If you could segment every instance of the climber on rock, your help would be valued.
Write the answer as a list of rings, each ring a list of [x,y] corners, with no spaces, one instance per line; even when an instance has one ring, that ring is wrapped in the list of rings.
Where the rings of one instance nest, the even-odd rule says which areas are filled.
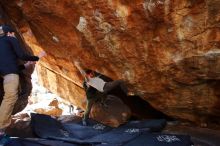
[[[19,71],[19,67],[16,60],[20,59],[26,61],[34,61],[32,62],[28,62],[29,64],[39,60],[39,58],[45,55],[45,52],[41,52],[38,56],[33,56],[26,54],[22,48],[20,46],[18,39],[14,36],[15,31],[10,27],[6,25],[4,25],[0,27],[0,74],[3,78],[4,97],[3,98],[0,108],[0,145],[4,145],[8,143],[10,139],[5,133],[5,129],[10,125],[11,121],[11,116],[13,109],[18,97],[19,75],[18,76]]]
[[[85,71],[82,69],[79,63],[80,62],[75,62],[75,65],[79,70],[85,79],[87,86],[90,86],[96,89],[100,92],[106,94],[106,95],[114,89],[118,87],[127,95],[128,95],[128,91],[127,86],[126,86],[124,81],[122,80],[116,80],[108,82],[105,81],[98,76],[95,75],[94,71],[93,71],[89,69],[88,69]]]
[[[87,102],[86,111],[84,113],[82,122],[85,127],[87,125],[87,121],[89,117],[92,107],[94,104],[95,103],[99,101],[103,107],[107,107],[107,106],[105,102],[106,95],[104,95],[104,94],[100,92],[96,89],[90,86],[87,86],[86,82],[84,80],[83,84],[84,90],[85,88]]]
[[[80,62],[76,61],[74,63],[77,68],[83,76],[85,80],[83,85],[86,92],[87,98],[87,104],[86,111],[83,118],[83,125],[86,125],[86,121],[89,116],[90,111],[94,102],[98,100],[99,99],[105,99],[110,92],[114,89],[118,87],[122,89],[122,90],[127,96],[127,91],[128,91],[124,81],[122,80],[118,80],[107,82],[100,78],[100,74],[98,74],[95,72],[89,69],[83,70],[80,64]]]

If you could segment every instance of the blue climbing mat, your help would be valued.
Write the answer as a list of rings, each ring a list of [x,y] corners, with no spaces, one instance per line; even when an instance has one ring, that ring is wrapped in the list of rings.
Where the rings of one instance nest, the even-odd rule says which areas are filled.
[[[158,133],[152,133],[155,132],[160,132],[164,128],[166,124],[166,120],[163,119],[159,120],[154,120],[132,121],[128,122],[128,123],[117,128],[112,128],[104,125],[95,121],[89,120],[87,126],[82,126],[82,122],[76,122],[63,124],[51,117],[46,115],[36,114],[32,114],[32,122],[31,122],[33,130],[36,135],[41,138],[60,141],[66,144],[81,145],[104,146],[169,146],[191,146],[191,141],[189,136],[183,135],[173,135]]]

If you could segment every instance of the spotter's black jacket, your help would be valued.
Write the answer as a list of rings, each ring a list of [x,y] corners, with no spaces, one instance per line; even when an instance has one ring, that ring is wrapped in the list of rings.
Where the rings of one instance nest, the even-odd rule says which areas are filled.
[[[35,56],[33,56],[26,54],[24,50],[20,47],[19,41],[14,37],[7,36],[3,35],[5,36],[0,36],[0,75],[5,75],[15,73],[13,74],[18,74],[19,72],[19,68],[17,63],[18,61],[16,60],[20,59],[26,61],[38,61],[39,59],[39,57]]]

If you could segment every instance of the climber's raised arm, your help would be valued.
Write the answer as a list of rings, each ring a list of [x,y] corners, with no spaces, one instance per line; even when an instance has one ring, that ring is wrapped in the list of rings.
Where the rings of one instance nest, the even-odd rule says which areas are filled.
[[[76,67],[80,72],[85,79],[85,81],[88,81],[88,78],[87,78],[85,70],[82,68],[79,61],[74,61],[74,64]]]

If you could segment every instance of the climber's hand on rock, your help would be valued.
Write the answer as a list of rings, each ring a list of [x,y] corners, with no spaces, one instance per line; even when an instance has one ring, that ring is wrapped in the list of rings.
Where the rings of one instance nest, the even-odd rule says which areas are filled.
[[[28,62],[24,64],[25,68],[29,68],[28,67],[36,64],[36,62],[34,61],[28,61]]]
[[[74,65],[77,67],[80,67],[81,65],[80,61],[79,60],[75,60],[77,61],[74,61]]]
[[[41,58],[47,55],[45,51],[41,51],[38,55],[39,58]]]

